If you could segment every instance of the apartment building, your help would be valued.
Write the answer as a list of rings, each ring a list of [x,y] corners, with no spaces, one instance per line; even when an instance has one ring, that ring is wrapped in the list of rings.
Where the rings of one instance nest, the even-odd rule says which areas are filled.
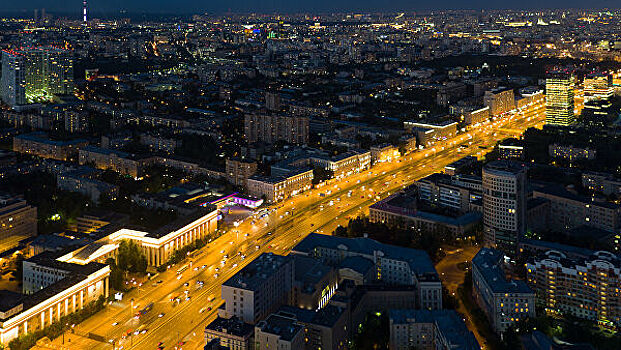
[[[4,195],[0,197],[0,253],[18,246],[20,240],[37,235],[37,208],[29,205],[26,201],[19,197],[15,197]]]
[[[267,143],[274,143],[277,141],[283,141],[294,144],[307,144],[309,136],[309,118],[304,116],[273,115],[271,114],[246,114],[244,121],[244,130],[246,139],[250,143],[261,141]]]
[[[50,140],[44,132],[35,132],[34,133],[24,134],[13,137],[13,151],[23,153],[34,155],[45,158],[63,161],[73,160],[78,154],[78,150],[84,147],[88,144],[88,141],[80,139],[61,141]]]
[[[621,326],[621,261],[620,257],[609,252],[603,251],[592,251],[588,257],[577,255],[569,256],[565,253],[557,250],[550,250],[530,259],[526,264],[528,284],[536,291],[538,301],[545,306],[547,312],[553,314],[569,314],[581,318],[596,321],[603,326],[612,327]]]

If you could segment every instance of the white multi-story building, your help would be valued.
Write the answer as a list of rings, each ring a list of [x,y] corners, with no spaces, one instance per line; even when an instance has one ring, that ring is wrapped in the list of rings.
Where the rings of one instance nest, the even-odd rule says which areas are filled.
[[[483,214],[485,241],[488,246],[496,247],[508,254],[515,254],[520,237],[524,234],[526,227],[526,168],[519,163],[502,160],[488,163],[483,169],[482,177],[483,185]]]
[[[477,302],[487,316],[493,329],[501,333],[507,330],[509,326],[526,318],[531,318],[535,316],[535,293],[522,280],[508,280],[505,276],[502,266],[504,255],[501,251],[487,248],[482,248],[472,260],[472,272],[473,294]]]
[[[0,306],[0,344],[6,345],[12,340],[22,335],[43,329],[55,323],[60,322],[61,318],[82,309],[91,302],[97,301],[100,297],[107,298],[109,293],[109,280],[110,270],[109,266],[95,262],[84,265],[68,263],[57,260],[52,252],[45,252],[24,261],[23,286],[23,293],[17,293],[6,291],[0,291],[0,298],[2,302]]]
[[[293,260],[288,257],[268,253],[260,256],[222,284],[221,291],[222,298],[225,302],[225,307],[222,316],[226,318],[237,317],[242,321],[251,324],[255,324],[269,315],[282,305],[291,303],[294,274],[294,267]]]

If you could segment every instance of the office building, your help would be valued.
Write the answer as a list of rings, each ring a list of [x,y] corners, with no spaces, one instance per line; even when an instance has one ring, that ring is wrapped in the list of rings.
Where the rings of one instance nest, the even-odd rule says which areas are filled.
[[[31,206],[24,200],[18,197],[4,196],[0,196],[0,253],[18,246],[19,241],[37,235],[37,208]]]
[[[235,316],[245,323],[255,324],[277,310],[282,305],[291,303],[293,284],[295,269],[293,261],[290,257],[267,253],[261,255],[222,284],[221,291],[222,299],[226,301],[222,316],[228,318]]]
[[[442,309],[441,285],[437,273],[427,253],[423,251],[384,244],[368,238],[356,238],[352,239],[312,233],[294,247],[291,253],[311,257],[322,262],[327,265],[338,267],[346,263],[348,258],[361,258],[373,264],[375,277],[374,282],[386,285],[393,285],[410,286],[414,288],[417,297],[415,301],[418,308],[433,309]],[[364,263],[357,263],[362,267]]]
[[[617,255],[604,251],[591,251],[590,256],[569,256],[565,253],[557,250],[551,250],[532,258],[526,264],[528,284],[536,291],[538,300],[550,314],[569,314],[579,318],[595,321],[606,327],[619,327],[621,323],[621,293],[619,289],[621,285],[621,259]]]
[[[53,100],[53,95],[65,95],[73,93],[73,60],[72,53],[68,51],[51,47],[40,47],[16,50],[2,50],[2,77],[0,81],[0,89],[2,101],[11,106],[17,106]]]
[[[408,350],[412,349],[423,350],[451,350],[455,349],[464,350],[479,350],[481,349],[473,333],[468,330],[460,315],[455,310],[432,310],[393,309],[389,311],[389,328],[390,332],[389,349],[394,350]]]
[[[549,73],[546,79],[546,125],[567,126],[575,123],[574,106],[574,79],[571,73],[560,71],[555,71]]]
[[[483,216],[485,244],[502,250],[507,254],[512,255],[516,253],[517,243],[526,230],[526,169],[522,164],[511,161],[501,160],[491,162],[484,166],[482,175],[483,187]]]
[[[533,318],[535,314],[535,293],[524,281],[507,279],[502,266],[504,258],[504,253],[496,249],[482,248],[472,260],[473,295],[477,303],[485,313],[494,331],[501,333],[507,330],[509,326],[526,318]]]
[[[585,104],[592,101],[608,101],[613,96],[614,92],[614,88],[612,84],[612,76],[607,74],[597,73],[593,73],[585,76],[584,81],[584,100]]]

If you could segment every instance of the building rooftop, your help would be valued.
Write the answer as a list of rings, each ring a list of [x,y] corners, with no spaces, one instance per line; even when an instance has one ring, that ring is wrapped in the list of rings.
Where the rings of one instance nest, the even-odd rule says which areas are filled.
[[[297,245],[293,248],[292,252],[301,252],[307,254],[319,247],[354,252],[367,256],[373,259],[376,253],[382,254],[384,258],[405,261],[408,263],[413,272],[420,275],[431,274],[437,277],[437,273],[426,251],[385,244],[379,242],[368,238],[346,238],[315,233],[311,233]]]
[[[253,335],[254,331],[254,326],[250,324],[246,323],[235,317],[229,319],[218,317],[216,319],[205,327],[206,330],[210,330],[216,332],[225,333],[231,335],[240,337],[247,338]]]
[[[222,284],[225,286],[255,291],[261,288],[263,284],[270,276],[278,271],[282,266],[291,261],[291,258],[287,256],[276,255],[272,253],[264,253],[230,278]]]
[[[257,324],[256,328],[260,328],[262,332],[267,333],[274,334],[280,336],[280,340],[289,341],[293,340],[298,333],[302,331],[304,327],[300,324],[294,319],[276,314],[271,314],[267,319],[262,321]]]
[[[32,133],[24,134],[16,136],[14,138],[25,140],[57,146],[66,146],[79,144],[83,143],[87,143],[87,140],[83,139],[63,140],[65,141],[50,140],[45,133],[41,132],[34,132]]]
[[[346,310],[343,308],[328,304],[327,306],[316,311],[312,310],[304,309],[286,305],[280,308],[277,314],[283,316],[296,319],[298,321],[304,324],[310,324],[328,327],[333,327]]]
[[[501,266],[504,256],[502,252],[498,250],[489,248],[482,248],[473,259],[472,263],[482,275],[483,278],[490,287],[493,293],[534,293],[526,284],[524,281],[518,280],[508,280]]]
[[[451,350],[479,350],[480,346],[476,340],[473,333],[468,330],[460,315],[453,310],[424,310],[401,309],[397,310],[390,310],[389,315],[390,319],[393,324],[426,323],[434,323],[439,331],[450,345]]]

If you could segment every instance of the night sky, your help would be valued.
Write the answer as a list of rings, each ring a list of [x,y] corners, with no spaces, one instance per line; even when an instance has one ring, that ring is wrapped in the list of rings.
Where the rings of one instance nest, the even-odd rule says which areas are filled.
[[[89,0],[89,9],[93,14],[98,13],[111,15],[122,10],[134,13],[202,13],[206,12],[219,13],[230,11],[235,12],[315,12],[338,11],[377,11],[443,9],[483,9],[514,8],[529,9],[552,8],[583,8],[587,5],[591,8],[621,7],[621,0],[530,0],[514,1],[492,0]],[[45,8],[50,12],[56,11],[70,13],[74,12],[79,15],[82,4],[82,0],[0,0],[0,12],[13,11],[31,11],[35,8]]]

